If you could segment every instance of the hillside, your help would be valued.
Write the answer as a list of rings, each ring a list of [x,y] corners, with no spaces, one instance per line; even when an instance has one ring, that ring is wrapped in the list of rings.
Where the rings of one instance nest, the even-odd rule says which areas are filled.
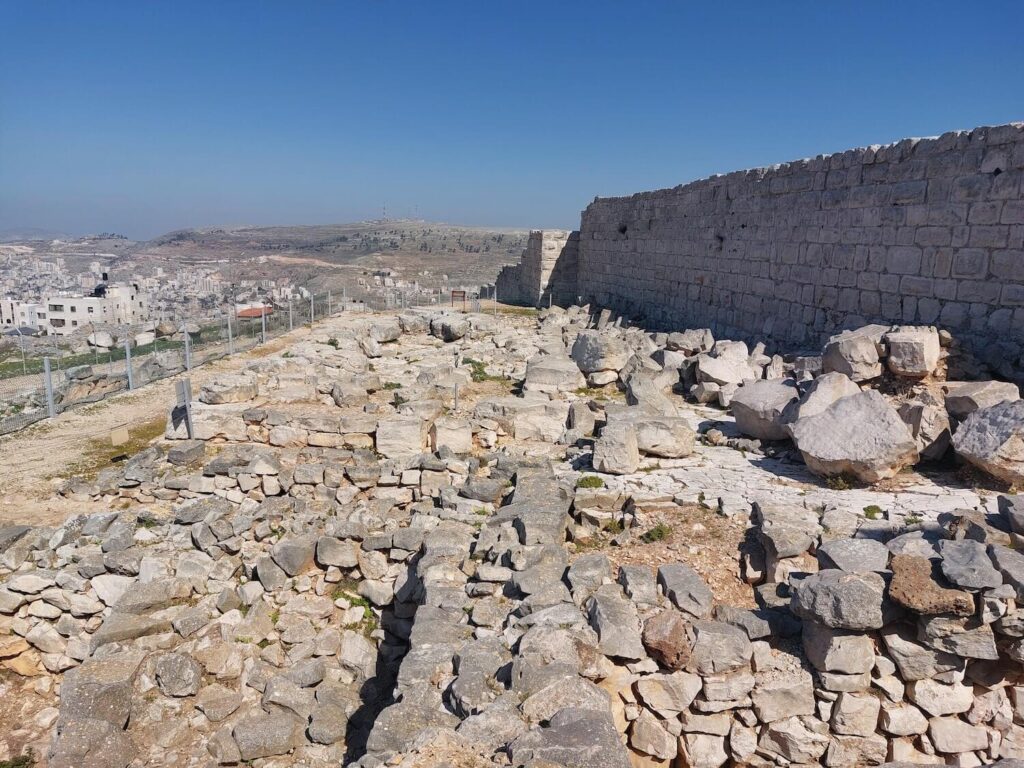
[[[300,284],[313,284],[318,289],[353,287],[357,275],[379,269],[392,269],[405,279],[418,279],[423,284],[440,284],[440,275],[447,275],[453,284],[479,284],[492,282],[502,265],[516,261],[525,245],[527,231],[475,228],[413,220],[396,220],[313,226],[214,228],[178,230],[139,244],[135,255],[150,261],[182,265],[221,262],[229,273],[243,264],[247,279],[287,275]]]

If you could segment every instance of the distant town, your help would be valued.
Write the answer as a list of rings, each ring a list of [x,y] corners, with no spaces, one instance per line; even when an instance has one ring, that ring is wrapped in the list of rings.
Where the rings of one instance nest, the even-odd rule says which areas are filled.
[[[162,267],[155,267],[150,274],[120,269],[116,279],[101,258],[91,261],[83,272],[69,267],[65,257],[44,258],[24,253],[24,246],[0,246],[3,260],[0,264],[0,324],[5,332],[31,335],[66,336],[112,326],[129,326],[155,321],[182,319],[196,313],[207,315],[236,314],[288,302],[293,296],[307,296],[306,289],[293,287],[287,278],[248,280],[231,283],[224,280],[216,269],[194,268],[169,273]]]
[[[289,305],[308,301],[311,293],[325,294],[334,289],[336,302],[368,302],[379,308],[436,302],[453,289],[472,297],[488,294],[501,264],[514,260],[524,239],[520,233],[506,234],[401,221],[298,230],[187,230],[140,244],[117,235],[0,243],[0,335],[49,338],[51,342],[91,339],[96,332],[130,328],[137,330],[163,322],[225,317],[250,318],[287,309]],[[450,275],[435,268],[450,265],[456,274]]]

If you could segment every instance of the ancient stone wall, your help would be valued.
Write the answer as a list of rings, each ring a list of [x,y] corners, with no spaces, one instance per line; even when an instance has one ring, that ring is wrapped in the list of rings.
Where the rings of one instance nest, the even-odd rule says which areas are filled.
[[[531,306],[568,305],[576,301],[578,233],[560,230],[533,230],[530,234],[527,246],[519,264],[504,268],[497,278],[498,298],[506,302],[526,304]]]
[[[836,330],[873,322],[935,324],[973,341],[976,349],[987,345],[989,356],[1018,359],[1024,340],[1024,123],[903,141],[710,178],[673,188],[616,198],[595,199],[582,214],[577,289],[584,299],[657,325],[713,328],[717,333],[812,345]]]

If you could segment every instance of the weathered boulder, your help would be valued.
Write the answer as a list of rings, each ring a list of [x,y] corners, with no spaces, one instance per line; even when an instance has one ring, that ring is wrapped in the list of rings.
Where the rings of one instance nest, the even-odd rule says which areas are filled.
[[[660,760],[670,760],[676,756],[678,749],[677,739],[661,723],[662,721],[648,710],[642,709],[638,718],[630,726],[629,744],[635,750]]]
[[[618,336],[595,330],[584,330],[579,333],[573,344],[571,352],[571,358],[585,375],[601,371],[613,371],[617,372],[623,368],[629,360],[630,352],[628,348]]]
[[[352,568],[358,565],[359,546],[357,542],[344,540],[329,536],[321,536],[316,543],[316,561],[324,566],[334,566],[344,568]]]
[[[850,475],[862,481],[871,483],[894,476],[904,467],[915,463],[918,459],[917,445],[907,427],[897,413],[881,394],[873,390],[867,390],[854,395],[842,398],[817,415],[800,419],[792,424],[790,430],[794,441],[809,468],[816,473],[827,476]]]
[[[887,569],[890,552],[885,545],[873,539],[843,539],[827,541],[819,547],[816,553],[822,568],[835,568],[849,572],[881,572]]]
[[[286,754],[304,743],[303,722],[293,714],[282,709],[277,709],[271,713],[258,713],[245,718],[235,724],[232,732],[242,760],[246,761]]]
[[[808,386],[798,401],[789,405],[782,418],[789,433],[789,425],[801,418],[813,416],[819,414],[841,398],[860,393],[860,387],[844,374],[836,372],[831,372],[822,375],[812,381]]]
[[[639,468],[640,456],[636,430],[631,423],[613,423],[606,426],[595,443],[593,458],[593,466],[596,471],[611,474],[632,474]]]
[[[666,458],[683,458],[693,453],[697,434],[683,417],[665,416],[663,417],[647,417],[635,419],[633,423],[636,431],[638,447],[642,454]]]
[[[1011,532],[1020,535],[1024,535],[1024,495],[1007,495],[1005,494],[998,497],[998,506],[1000,514],[1003,516]],[[3,531],[0,531],[0,539],[2,539]],[[0,551],[3,547],[1,541],[0,543]]]
[[[640,678],[636,684],[636,691],[644,705],[664,718],[675,718],[688,709],[703,687],[703,682],[699,676],[688,672],[678,671],[670,674],[658,673]]]
[[[1024,481],[1024,401],[1016,400],[1002,402],[973,412],[963,422],[953,435],[953,446],[957,453],[967,461],[995,477],[1011,485],[1021,485]]]
[[[465,454],[471,452],[473,448],[473,439],[471,423],[467,420],[450,417],[446,417],[436,420],[431,424],[429,434],[431,447],[435,452],[445,446],[455,454]]]
[[[631,406],[638,407],[650,413],[673,416],[678,415],[678,409],[675,402],[667,395],[667,389],[671,384],[671,378],[659,374],[654,376],[649,372],[643,371],[629,376],[626,381],[627,401]]]
[[[440,702],[433,704],[428,701],[415,701],[411,699],[390,706],[383,710],[374,722],[366,747],[371,753],[396,752],[403,750],[428,728],[454,728],[459,722],[458,718],[440,706]]]
[[[157,682],[161,690],[165,695],[173,697],[182,697],[195,695],[198,691],[202,678],[202,668],[191,656],[181,653],[166,653],[158,657],[154,664],[154,670]]]
[[[424,445],[425,427],[424,419],[414,416],[394,416],[380,419],[377,425],[376,436],[376,451],[387,458],[405,458],[420,453]]]
[[[973,615],[975,608],[974,599],[970,593],[959,590],[944,588],[934,579],[932,560],[911,554],[898,554],[893,556],[891,566],[893,576],[889,586],[889,595],[894,602],[918,613],[928,615],[951,613],[962,616]]]
[[[874,646],[870,637],[862,632],[833,629],[813,620],[803,621],[802,643],[804,651],[808,659],[818,671],[851,675],[869,673],[875,662]]]
[[[410,313],[398,315],[398,320],[402,331],[406,333],[424,333],[428,331],[430,327],[429,319],[423,315]]]
[[[270,552],[274,562],[289,576],[296,576],[313,566],[317,540],[312,536],[299,536],[291,535],[283,538],[274,544]]]
[[[575,675],[562,678],[555,679],[545,686],[525,699],[520,708],[523,714],[530,722],[537,723],[547,721],[557,712],[567,707],[593,710],[601,712],[608,711],[609,699],[608,693],[591,682]]]
[[[441,316],[431,320],[430,325],[430,330],[431,334],[447,343],[453,342],[461,339],[468,334],[471,328],[469,320],[448,316]]]
[[[945,407],[952,418],[962,420],[976,411],[1007,401],[1016,401],[1020,399],[1018,386],[1012,382],[992,381],[947,382],[942,386]]]
[[[977,617],[931,616],[921,616],[918,621],[918,639],[926,645],[933,649],[950,653],[962,658],[995,660],[999,658],[993,630],[990,624],[984,623]]]
[[[813,715],[815,711],[814,686],[813,679],[810,673],[801,668],[787,673],[776,672],[758,681],[751,695],[754,712],[762,723],[772,722],[796,715]]]
[[[137,755],[138,749],[126,732],[106,720],[85,717],[67,721],[59,721],[48,758],[48,765],[52,768],[125,768]]]
[[[940,674],[963,668],[963,661],[950,653],[928,647],[917,640],[917,632],[911,627],[904,624],[894,624],[886,627],[881,633],[888,655],[895,664],[902,678],[906,681],[919,680],[934,677]],[[870,639],[862,635],[869,643]]]
[[[622,743],[610,713],[586,709],[567,707],[554,714],[546,727],[532,730],[513,741],[508,747],[513,765],[556,765],[568,768],[630,768],[631,764],[626,748]]]
[[[939,363],[941,350],[938,332],[934,327],[902,327],[885,334],[882,339],[887,351],[886,363],[890,373],[900,377],[917,379],[926,377],[934,372]]]
[[[563,354],[559,355],[549,354],[538,354],[531,358],[527,364],[526,374],[523,386],[523,391],[550,392],[570,392],[586,386],[586,379],[577,365],[573,360]]]
[[[634,604],[625,597],[619,584],[607,584],[600,587],[588,601],[588,615],[590,623],[597,634],[599,650],[607,656],[633,660],[642,659],[645,655],[641,637],[640,622]]]
[[[791,608],[796,615],[836,629],[862,630],[877,629],[883,626],[883,602],[886,582],[876,573],[852,573],[836,570],[824,570],[802,579],[792,591]]]
[[[971,687],[960,683],[942,683],[932,679],[927,678],[909,682],[906,688],[907,698],[931,716],[942,716],[967,712],[974,702],[974,695]]]
[[[939,553],[941,557],[941,570],[950,583],[957,587],[972,590],[990,589],[1000,586],[1003,582],[1002,576],[993,565],[984,543],[967,539],[963,540],[944,540],[939,543]]]
[[[953,755],[981,750],[985,750],[989,744],[989,732],[983,725],[973,725],[955,717],[934,717],[929,722],[928,734],[936,750],[941,753]]]
[[[116,343],[114,336],[108,331],[97,330],[89,334],[87,338],[87,342],[91,346],[104,349],[110,349],[114,347]]]
[[[996,568],[1002,575],[1005,583],[1012,587],[1016,594],[1018,602],[1024,602],[1024,555],[1020,552],[998,544],[992,544],[989,549],[989,553]]]
[[[920,709],[910,704],[902,703],[897,704],[885,703],[881,708],[879,723],[880,727],[885,733],[896,736],[912,736],[922,734],[927,731],[928,721]]]
[[[758,743],[759,751],[775,757],[781,758],[792,763],[816,764],[829,745],[828,730],[827,724],[809,718],[805,719],[795,716],[768,725],[764,730]]]
[[[689,659],[691,648],[691,641],[688,631],[688,624],[682,614],[674,610],[666,610],[647,619],[643,626],[642,641],[648,653],[662,666],[671,670],[680,670],[685,667]]]
[[[692,626],[693,642],[688,669],[703,676],[714,675],[740,669],[748,669],[753,650],[747,634],[741,629],[723,622],[706,620],[694,622]]]
[[[833,732],[839,734],[866,737],[874,735],[878,722],[880,707],[880,701],[876,696],[864,693],[841,692],[833,707],[831,722]]]
[[[87,718],[109,722],[118,728],[125,727],[131,713],[133,684],[134,678],[142,660],[142,654],[126,651],[99,659],[94,658],[65,674],[61,688],[61,715],[64,720],[71,721]]]
[[[396,341],[400,338],[402,331],[401,323],[397,317],[380,317],[373,320],[367,329],[367,333],[370,338],[379,343],[387,343]]]
[[[238,374],[226,374],[218,376],[205,384],[200,391],[199,400],[205,404],[215,405],[250,401],[258,396],[258,386],[256,376],[250,373],[242,373]]]
[[[736,421],[736,426],[745,434],[755,438],[767,440],[785,440],[789,435],[782,420],[783,414],[789,406],[797,400],[799,395],[795,383],[787,379],[756,380],[749,382],[739,388],[732,398],[730,406]]]
[[[681,332],[675,332],[668,334],[666,341],[666,348],[673,351],[679,351],[691,356],[712,349],[715,342],[712,332],[708,329],[688,329]]]
[[[870,325],[855,330],[847,331],[831,337],[823,349],[822,360],[823,373],[836,372],[843,373],[855,382],[864,381],[878,377],[883,372],[879,352],[879,348],[883,336],[891,329],[887,326],[879,325]]]
[[[760,378],[760,374],[750,365],[745,345],[742,345],[742,353],[738,350],[723,354],[705,353],[698,355],[696,365],[696,378],[699,383],[714,384],[720,387],[731,385],[740,385],[745,381]]]
[[[936,460],[941,459],[951,444],[950,419],[945,407],[929,394],[923,393],[913,400],[900,405],[898,413],[910,430],[917,444],[920,455],[923,460]]]
[[[780,558],[788,558],[800,555],[816,544],[822,532],[818,512],[806,507],[774,503],[762,499],[753,503],[754,521],[757,525],[758,536],[768,555]]]
[[[710,616],[713,603],[713,593],[697,572],[684,563],[672,563],[663,565],[658,568],[658,583],[671,603],[685,613],[699,619]]]

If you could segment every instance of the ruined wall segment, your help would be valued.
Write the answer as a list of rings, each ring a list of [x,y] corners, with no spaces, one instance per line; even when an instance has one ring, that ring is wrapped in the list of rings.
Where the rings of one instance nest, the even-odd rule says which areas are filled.
[[[1024,341],[1024,122],[860,149],[705,179],[674,188],[594,201],[582,214],[577,287],[582,298],[656,325],[711,327],[722,334],[773,339],[780,342],[815,344],[834,331],[873,322],[938,324],[1002,357],[1020,355]]]
[[[503,268],[496,282],[499,300],[539,307],[551,304],[568,306],[577,300],[577,283],[579,233],[575,231],[555,230],[532,230],[519,264]]]

